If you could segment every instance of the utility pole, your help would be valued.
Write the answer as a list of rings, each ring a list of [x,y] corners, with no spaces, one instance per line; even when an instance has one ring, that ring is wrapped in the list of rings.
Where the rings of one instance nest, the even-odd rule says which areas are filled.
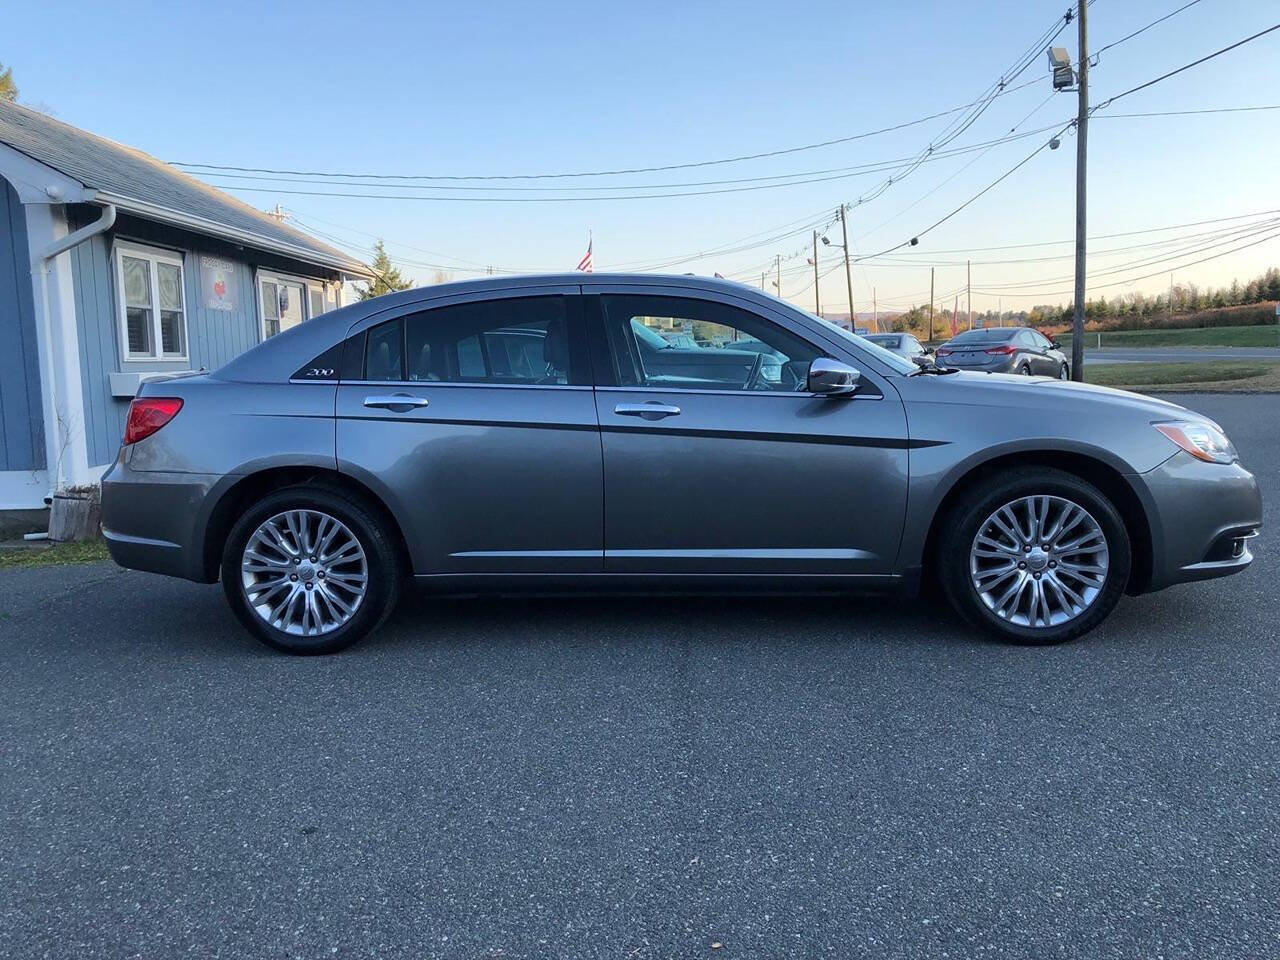
[[[973,312],[971,298],[971,261],[966,261],[967,274],[966,297],[967,301],[968,329],[973,330]]]
[[[765,283],[767,275],[767,271],[762,272],[760,285],[763,292],[766,288]]]
[[[934,327],[933,323],[934,315],[934,280],[935,268],[931,267],[930,292],[929,315],[929,329],[928,340],[931,342],[934,338]]]
[[[1082,0],[1077,4],[1079,48],[1077,142],[1076,195],[1076,225],[1074,306],[1071,375],[1073,380],[1082,381],[1084,364],[1083,349],[1086,290],[1086,196],[1087,142],[1089,108],[1088,87],[1089,56],[1088,52],[1087,19],[1088,2]]]
[[[821,318],[821,313],[819,287],[818,248],[819,235],[816,228],[813,232],[813,256],[815,303],[815,315]]]
[[[850,266],[849,249],[846,220],[846,205],[842,204],[838,209],[842,230],[842,236],[848,300],[850,315],[850,332],[853,332],[856,326],[856,313],[854,305]]]
[[[776,279],[777,296],[781,299],[781,274],[780,267],[781,255],[776,253],[775,257]]]
[[[873,331],[879,334],[878,313],[878,305],[875,286],[873,286]]]

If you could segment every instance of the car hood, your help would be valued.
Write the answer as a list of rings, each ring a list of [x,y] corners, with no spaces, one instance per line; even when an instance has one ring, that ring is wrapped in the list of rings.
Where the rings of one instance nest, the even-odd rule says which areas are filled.
[[[899,378],[903,400],[946,402],[1010,408],[1097,411],[1104,409],[1115,412],[1125,411],[1154,420],[1175,418],[1202,420],[1206,418],[1174,403],[1141,394],[1108,387],[1044,377],[1030,377],[1013,374],[989,374],[962,371],[939,376],[921,375]]]

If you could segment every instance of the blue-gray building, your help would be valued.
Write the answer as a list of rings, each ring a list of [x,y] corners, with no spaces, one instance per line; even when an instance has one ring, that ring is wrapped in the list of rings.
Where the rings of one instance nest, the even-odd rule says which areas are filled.
[[[141,152],[94,135],[27,108],[0,100],[0,510],[41,507],[52,491],[96,482],[117,452],[128,404],[141,380],[158,373],[215,368],[274,333],[341,305],[343,281],[372,277],[367,265]]]

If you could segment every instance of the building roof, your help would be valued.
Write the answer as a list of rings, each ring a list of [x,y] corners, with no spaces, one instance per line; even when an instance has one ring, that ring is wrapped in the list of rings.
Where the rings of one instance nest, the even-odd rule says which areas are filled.
[[[101,137],[25,107],[0,99],[0,142],[96,191],[96,201],[115,204],[119,210],[340,271],[356,277],[372,278],[369,267],[345,253],[279,221],[245,203],[141,151]]]

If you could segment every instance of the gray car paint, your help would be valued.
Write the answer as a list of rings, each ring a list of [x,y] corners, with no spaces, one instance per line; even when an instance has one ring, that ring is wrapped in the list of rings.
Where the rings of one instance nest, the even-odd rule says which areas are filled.
[[[1086,455],[1116,470],[1143,505],[1157,552],[1151,587],[1235,571],[1249,559],[1208,570],[1196,565],[1221,531],[1261,524],[1258,484],[1242,467],[1195,462],[1150,426],[1153,421],[1204,419],[1178,406],[1130,393],[1041,378],[966,373],[906,375],[854,338],[776,298],[735,283],[688,277],[577,275],[481,280],[409,291],[341,308],[270,339],[212,374],[143,384],[142,395],[183,397],[184,409],[166,428],[122,451],[103,481],[104,526],[112,554],[123,565],[201,580],[214,573],[203,560],[208,519],[226,492],[244,478],[278,466],[302,466],[349,475],[383,502],[402,529],[416,575],[464,585],[559,578],[570,584],[637,582],[651,584],[670,574],[751,582],[836,580],[849,586],[911,583],[922,564],[929,527],[948,491],[972,469],[996,457],[1059,450]],[[386,384],[290,382],[293,373],[347,336],[394,316],[446,304],[493,297],[578,292],[658,293],[717,300],[757,312],[862,372],[862,388],[852,399],[762,392],[423,383]],[[369,392],[402,392],[429,400],[427,407],[401,413],[364,407]],[[649,402],[680,407],[680,415],[653,422],[615,415],[616,404]]]

